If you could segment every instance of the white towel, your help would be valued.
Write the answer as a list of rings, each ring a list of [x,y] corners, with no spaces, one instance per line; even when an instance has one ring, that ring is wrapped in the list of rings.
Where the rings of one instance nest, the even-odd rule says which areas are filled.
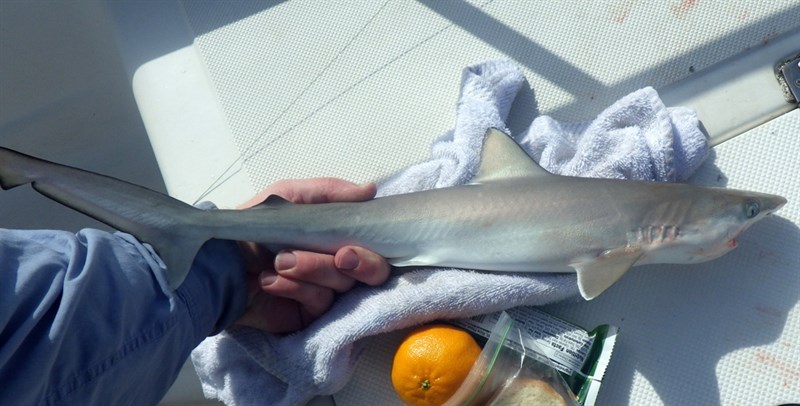
[[[348,381],[366,337],[438,319],[466,317],[522,305],[543,305],[579,295],[574,274],[510,274],[448,269],[419,268],[409,270],[397,269],[385,285],[378,287],[361,286],[341,295],[330,311],[304,330],[288,336],[276,336],[245,328],[232,328],[203,342],[191,355],[207,397],[220,399],[228,404],[303,405],[316,395],[335,393]],[[562,124],[548,117],[535,118],[527,132],[515,138],[545,169],[560,174],[667,181],[684,180],[698,168],[707,155],[706,138],[699,129],[696,114],[687,108],[666,109],[653,88],[644,88],[622,99],[588,123]],[[510,61],[491,61],[464,69],[455,128],[433,143],[430,160],[405,169],[379,185],[379,196],[456,185],[468,181],[477,168],[483,133],[490,127],[505,128],[505,120],[517,91],[524,82],[521,70]]]

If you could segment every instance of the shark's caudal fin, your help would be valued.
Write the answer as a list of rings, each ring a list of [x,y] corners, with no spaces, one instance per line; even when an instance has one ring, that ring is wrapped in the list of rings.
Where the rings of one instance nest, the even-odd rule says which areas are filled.
[[[19,163],[23,155],[7,149],[0,147],[0,187],[5,190],[24,184],[31,182],[28,177],[28,175],[21,169],[25,167]]]
[[[197,251],[211,236],[199,220],[202,211],[163,194],[113,178],[31,157],[5,148],[0,148],[0,187],[7,189],[29,183],[40,193],[50,198],[120,230],[131,234],[141,241],[151,244],[167,266],[167,277],[170,288],[175,289],[180,285],[188,273]]]

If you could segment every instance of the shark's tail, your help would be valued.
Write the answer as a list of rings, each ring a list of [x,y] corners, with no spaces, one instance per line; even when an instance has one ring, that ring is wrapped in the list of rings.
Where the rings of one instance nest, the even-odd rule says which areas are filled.
[[[167,277],[170,288],[176,289],[186,277],[197,252],[204,243],[212,237],[210,230],[203,226],[202,211],[163,194],[113,178],[31,157],[5,148],[0,148],[0,187],[7,189],[29,183],[41,194],[105,223],[114,228],[131,234],[141,241],[151,244],[167,266]]]

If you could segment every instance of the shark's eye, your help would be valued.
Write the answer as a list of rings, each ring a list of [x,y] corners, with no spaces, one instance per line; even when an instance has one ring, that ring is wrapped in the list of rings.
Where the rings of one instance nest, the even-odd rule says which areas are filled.
[[[744,208],[745,214],[748,219],[753,218],[759,214],[760,210],[759,204],[756,202],[749,202],[745,204]]]

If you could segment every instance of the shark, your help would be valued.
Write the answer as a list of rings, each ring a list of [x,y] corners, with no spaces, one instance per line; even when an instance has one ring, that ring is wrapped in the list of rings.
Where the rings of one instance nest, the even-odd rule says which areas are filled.
[[[152,246],[165,263],[169,288],[176,289],[185,278],[200,247],[210,239],[260,242],[274,249],[289,247],[331,253],[346,245],[364,246],[387,258],[394,267],[415,266],[451,267],[487,271],[576,273],[579,292],[587,301],[599,296],[634,266],[662,263],[690,264],[712,260],[736,248],[738,236],[752,225],[781,208],[787,199],[769,194],[685,184],[562,176],[545,171],[509,136],[497,129],[489,129],[484,137],[479,168],[468,184],[378,198],[362,202],[308,204],[295,204],[274,195],[255,207],[244,210],[202,210],[165,195],[121,180],[36,158],[0,147],[0,185],[4,190],[29,183],[39,193],[131,235]]]

